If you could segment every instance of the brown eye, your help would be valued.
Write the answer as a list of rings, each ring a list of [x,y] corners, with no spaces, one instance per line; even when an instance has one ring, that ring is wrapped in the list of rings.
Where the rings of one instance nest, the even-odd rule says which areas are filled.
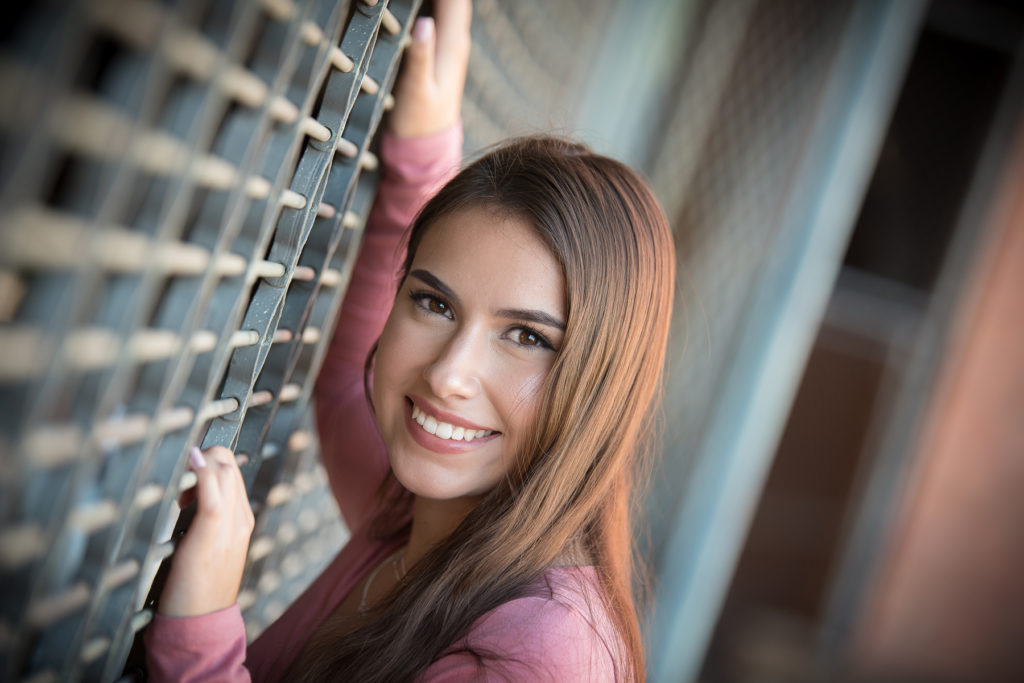
[[[525,346],[535,346],[541,344],[542,342],[538,334],[528,330],[521,330],[518,336],[518,343]]]
[[[529,348],[531,351],[538,350],[549,350],[553,352],[554,348],[547,338],[540,333],[528,327],[515,327],[506,333],[505,338],[519,347]]]
[[[450,320],[454,318],[452,307],[447,301],[430,292],[418,291],[413,291],[408,294],[414,305],[426,313],[437,315]]]

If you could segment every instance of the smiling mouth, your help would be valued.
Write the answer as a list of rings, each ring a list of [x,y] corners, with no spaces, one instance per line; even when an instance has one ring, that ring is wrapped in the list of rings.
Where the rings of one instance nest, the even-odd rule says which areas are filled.
[[[456,426],[449,423],[440,421],[426,413],[413,402],[412,409],[412,419],[427,433],[443,440],[471,442],[476,439],[480,439],[498,433],[492,430],[467,429],[461,426]]]

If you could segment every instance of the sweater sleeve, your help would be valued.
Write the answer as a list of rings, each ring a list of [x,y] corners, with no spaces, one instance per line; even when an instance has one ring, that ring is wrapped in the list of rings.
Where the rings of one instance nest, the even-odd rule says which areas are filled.
[[[144,632],[149,680],[159,683],[165,681],[187,683],[219,680],[230,683],[247,683],[252,679],[244,665],[246,657],[246,635],[240,609],[237,604],[210,614],[192,617],[169,617],[157,614]]]
[[[316,413],[323,462],[335,497],[347,525],[353,529],[363,521],[371,506],[374,494],[388,471],[388,461],[371,408],[366,399],[364,387],[364,364],[385,323],[394,299],[398,272],[404,258],[406,231],[423,204],[457,171],[461,160],[462,130],[461,122],[440,133],[404,140],[385,132],[382,138],[381,154],[383,173],[377,196],[368,218],[365,236],[341,309],[335,332],[315,387]]]

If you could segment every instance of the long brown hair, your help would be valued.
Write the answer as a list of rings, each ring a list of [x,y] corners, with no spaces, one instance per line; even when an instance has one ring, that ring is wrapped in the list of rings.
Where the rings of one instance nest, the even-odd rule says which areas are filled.
[[[544,385],[537,427],[506,480],[489,493],[450,536],[421,558],[389,596],[363,618],[325,624],[291,673],[297,680],[410,681],[466,634],[473,622],[492,609],[529,591],[530,584],[567,554],[581,556],[597,570],[603,604],[620,642],[607,644],[616,655],[617,678],[632,681],[644,678],[642,639],[633,591],[637,565],[632,525],[635,491],[647,472],[655,403],[659,395],[672,301],[675,259],[670,230],[661,208],[644,182],[630,168],[572,142],[550,137],[528,137],[505,142],[465,168],[422,209],[411,230],[405,267],[406,272],[426,231],[439,220],[465,207],[482,206],[528,221],[559,260],[564,270],[567,302],[566,330],[561,348]],[[407,505],[409,496],[391,476],[382,490],[392,509],[380,508],[375,527],[381,537],[400,534],[393,504]],[[501,659],[501,653],[473,652],[480,659]]]

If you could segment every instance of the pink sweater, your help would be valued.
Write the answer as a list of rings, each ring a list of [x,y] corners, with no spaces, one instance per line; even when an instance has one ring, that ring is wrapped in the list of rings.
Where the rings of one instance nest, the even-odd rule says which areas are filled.
[[[383,327],[394,297],[397,270],[404,254],[403,234],[421,205],[456,172],[461,156],[461,126],[431,136],[404,140],[384,135],[381,152],[385,171],[330,348],[316,386],[317,415],[324,466],[345,521],[354,532],[345,547],[289,609],[248,647],[239,606],[196,617],[176,618],[157,615],[145,633],[149,674],[154,681],[275,681],[281,679],[321,623],[330,615],[364,575],[404,543],[403,539],[386,545],[371,538],[366,529],[373,496],[388,471],[388,458],[362,388],[365,357]],[[467,634],[426,670],[419,680],[432,682],[493,680],[610,681],[618,678],[612,649],[618,641],[600,599],[597,576],[593,567],[564,567],[547,570],[538,583],[542,597],[523,597],[501,605],[476,621]],[[502,661],[480,663],[471,654],[456,651],[466,647],[502,655]]]

